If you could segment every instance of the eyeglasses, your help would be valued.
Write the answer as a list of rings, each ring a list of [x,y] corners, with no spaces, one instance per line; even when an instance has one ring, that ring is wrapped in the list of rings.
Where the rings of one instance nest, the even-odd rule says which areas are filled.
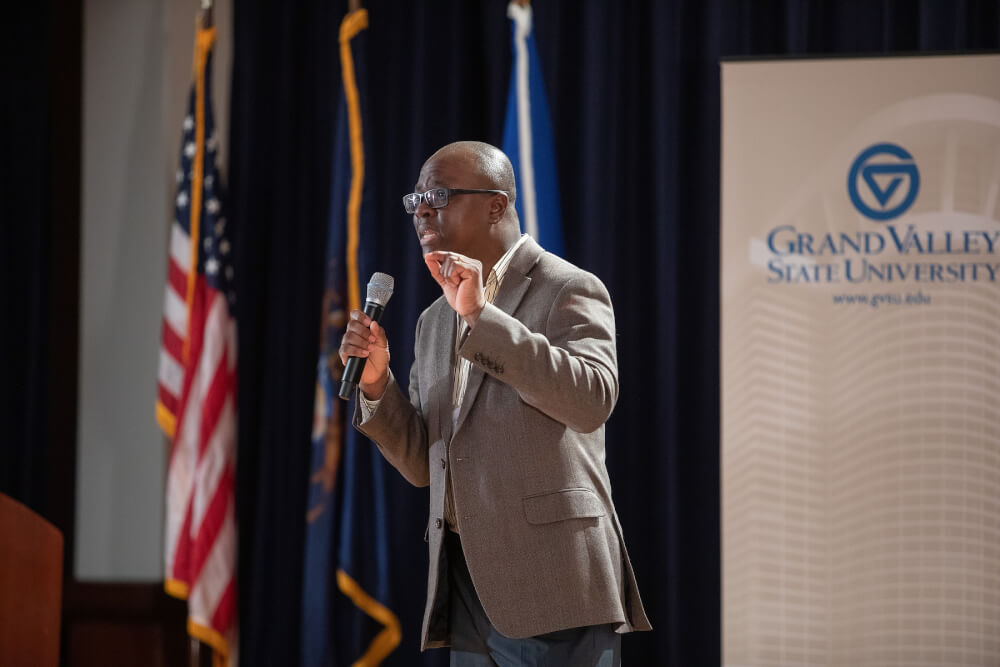
[[[404,210],[409,214],[414,214],[423,199],[428,206],[435,209],[442,208],[448,205],[450,196],[461,194],[502,194],[509,197],[509,193],[502,190],[486,189],[433,188],[423,193],[412,193],[402,196]]]

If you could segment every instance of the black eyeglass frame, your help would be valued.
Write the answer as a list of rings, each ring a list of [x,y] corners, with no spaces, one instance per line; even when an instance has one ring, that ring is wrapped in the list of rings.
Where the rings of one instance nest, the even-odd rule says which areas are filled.
[[[406,213],[411,214],[415,213],[421,201],[425,201],[429,207],[437,209],[447,206],[452,195],[467,194],[503,194],[509,199],[510,195],[507,191],[492,189],[437,188],[433,188],[421,193],[410,193],[402,197],[404,209]],[[436,196],[442,192],[444,193],[444,200],[436,205],[431,201],[430,196],[432,192]]]

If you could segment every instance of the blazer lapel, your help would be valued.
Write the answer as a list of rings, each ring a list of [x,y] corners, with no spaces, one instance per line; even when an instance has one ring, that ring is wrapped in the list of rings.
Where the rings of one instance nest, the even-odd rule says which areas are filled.
[[[455,313],[442,297],[433,319],[435,337],[440,337],[431,348],[433,351],[434,377],[443,379],[432,388],[429,398],[430,405],[436,405],[440,433],[446,443],[450,440],[452,433],[452,419],[451,408],[454,377],[454,365],[453,361],[455,345],[456,325]]]
[[[536,263],[544,251],[530,236],[513,256],[494,300],[493,305],[512,317],[521,302],[531,282],[531,278],[527,275]],[[485,375],[484,371],[472,363],[465,392],[455,430],[456,434],[461,427],[475,400]]]

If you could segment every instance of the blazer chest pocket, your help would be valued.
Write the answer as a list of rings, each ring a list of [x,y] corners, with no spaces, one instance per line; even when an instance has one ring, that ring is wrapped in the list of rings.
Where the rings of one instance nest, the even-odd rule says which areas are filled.
[[[522,500],[527,521],[532,524],[543,524],[577,518],[594,518],[604,516],[607,512],[599,496],[588,488],[572,488],[553,492],[525,497]]]

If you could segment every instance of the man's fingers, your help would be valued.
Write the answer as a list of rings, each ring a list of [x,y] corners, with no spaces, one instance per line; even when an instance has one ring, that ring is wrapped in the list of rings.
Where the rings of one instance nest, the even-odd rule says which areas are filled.
[[[350,312],[350,320],[348,324],[349,328],[353,322],[357,322],[365,327],[369,326],[371,321],[368,315],[366,315],[362,310],[355,309]]]
[[[350,356],[361,357],[366,357],[370,355],[369,345],[376,340],[376,336],[369,326],[375,323],[361,310],[352,310],[339,349],[339,356],[344,364]],[[381,347],[387,347],[387,344],[383,342]],[[384,341],[384,330],[382,334]]]
[[[339,350],[339,356],[343,364],[346,364],[349,357],[366,357],[370,354],[366,349],[362,349],[352,346],[342,345]]]
[[[436,251],[425,255],[425,262],[428,266],[432,274],[439,283],[448,282],[457,285],[462,279],[475,275],[478,263],[464,256],[454,253],[448,253]]]
[[[356,337],[347,335],[346,333],[339,350],[341,361],[346,364],[347,358],[352,356],[357,357],[367,357],[369,354],[369,344],[367,340],[359,339]]]
[[[372,333],[369,325],[361,324],[360,321],[351,320],[349,321],[345,330],[345,338],[349,335],[356,336],[358,340],[367,341],[371,339]]]
[[[370,339],[371,344],[380,348],[388,348],[387,336],[384,328],[379,323],[372,321],[371,326],[372,340]]]
[[[432,251],[424,255],[425,262],[431,275],[442,288],[449,303],[458,312],[463,312],[468,309],[464,306],[459,307],[457,299],[468,301],[468,295],[462,296],[470,286],[474,293],[482,288],[482,265],[479,261],[457,253],[444,251]]]
[[[444,284],[444,278],[441,274],[441,261],[435,256],[439,253],[431,252],[424,256],[425,263],[433,279],[440,284]]]
[[[355,348],[367,349],[373,335],[366,328],[363,332],[349,331],[345,332],[342,342],[342,346],[347,346]]]

